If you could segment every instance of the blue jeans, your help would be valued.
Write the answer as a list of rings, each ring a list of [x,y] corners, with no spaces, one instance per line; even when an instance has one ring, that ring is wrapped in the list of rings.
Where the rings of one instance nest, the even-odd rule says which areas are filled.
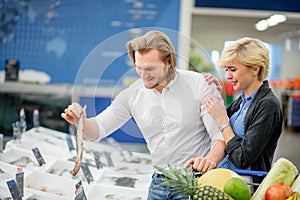
[[[148,196],[147,200],[189,200],[189,197],[184,197],[182,194],[176,193],[176,191],[168,189],[170,187],[162,186],[154,188],[155,186],[163,182],[161,178],[163,178],[163,175],[157,174],[155,171],[154,174],[152,176],[152,181],[150,187],[149,186]]]

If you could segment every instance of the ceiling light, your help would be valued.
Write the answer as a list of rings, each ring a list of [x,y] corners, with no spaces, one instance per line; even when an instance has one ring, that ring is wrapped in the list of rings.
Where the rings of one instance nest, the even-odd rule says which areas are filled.
[[[285,22],[287,19],[287,17],[285,15],[275,14],[273,15],[268,19],[270,19],[276,21],[279,23]]]
[[[270,26],[274,26],[285,21],[286,21],[286,16],[284,15],[275,14],[273,15],[267,19],[268,25]]]
[[[271,16],[267,19],[261,20],[258,22],[257,22],[255,26],[258,31],[263,31],[267,29],[271,26],[275,26],[287,20],[287,17],[285,15],[275,14]]]
[[[262,20],[258,22],[255,24],[256,29],[259,31],[263,31],[267,29],[268,28],[268,24],[267,20]]]
[[[276,19],[272,18],[268,18],[267,21],[268,26],[274,26],[278,24],[278,21]]]

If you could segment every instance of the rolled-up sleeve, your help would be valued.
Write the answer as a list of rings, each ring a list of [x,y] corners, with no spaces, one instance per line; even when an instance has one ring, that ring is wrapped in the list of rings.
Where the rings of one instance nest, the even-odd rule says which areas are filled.
[[[204,125],[212,141],[220,140],[224,141],[224,139],[221,132],[220,131],[216,122],[213,118],[208,112],[205,105],[207,103],[206,102],[211,95],[213,95],[221,99],[223,104],[223,100],[219,92],[216,88],[214,84],[210,85],[208,85],[205,81],[200,88],[201,88],[201,90],[200,94],[202,94],[202,96],[200,99],[201,118],[202,118]]]

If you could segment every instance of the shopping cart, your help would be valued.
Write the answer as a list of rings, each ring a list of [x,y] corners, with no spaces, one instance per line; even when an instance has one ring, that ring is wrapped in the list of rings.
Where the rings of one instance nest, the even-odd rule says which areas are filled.
[[[256,189],[257,189],[260,184],[260,182],[255,182],[253,181],[253,177],[261,177],[263,179],[266,175],[267,177],[268,172],[266,171],[249,170],[237,169],[235,170],[230,170],[241,176],[245,181],[249,187],[251,194],[253,194]],[[194,174],[197,179],[201,177],[203,175],[200,172],[193,169],[192,169]]]

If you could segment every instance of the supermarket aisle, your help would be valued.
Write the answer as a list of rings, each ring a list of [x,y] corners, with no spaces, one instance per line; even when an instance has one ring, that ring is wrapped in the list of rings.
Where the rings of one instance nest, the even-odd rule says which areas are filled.
[[[285,130],[282,134],[279,140],[279,143],[275,153],[275,156],[274,161],[281,157],[284,157],[291,161],[298,169],[299,171],[300,169],[300,150],[299,146],[300,142],[300,132],[294,132],[287,130]]]

